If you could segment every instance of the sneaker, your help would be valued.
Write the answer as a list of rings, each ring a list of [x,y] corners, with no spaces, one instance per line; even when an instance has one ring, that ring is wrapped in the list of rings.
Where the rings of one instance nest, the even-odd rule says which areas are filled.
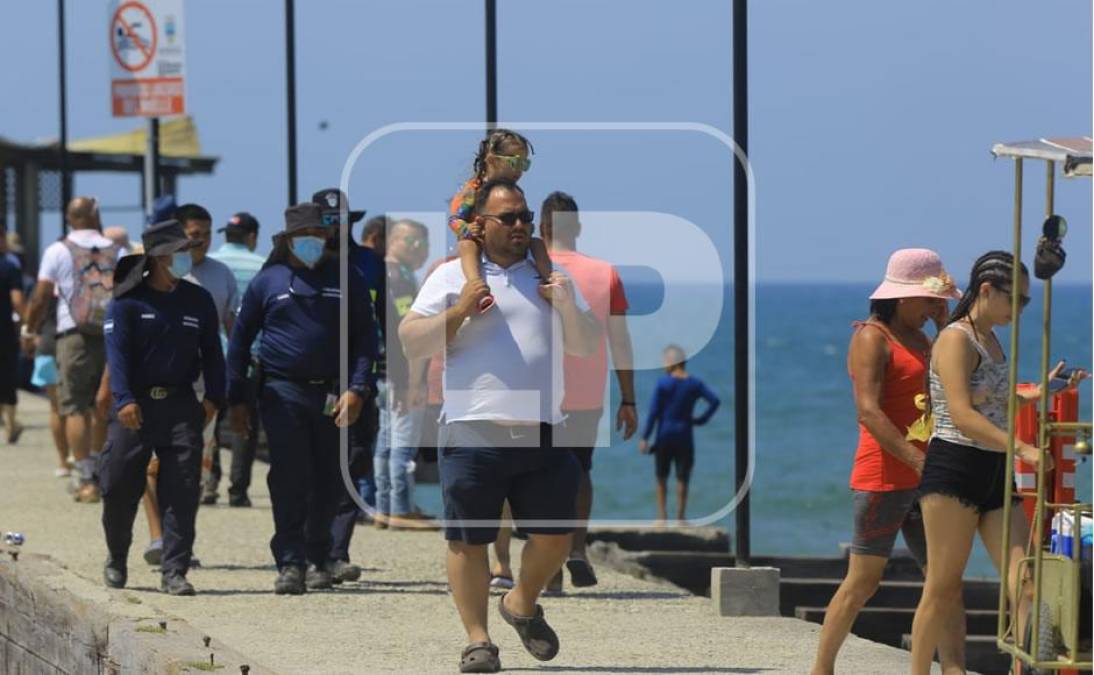
[[[305,576],[303,568],[298,566],[287,566],[281,569],[274,585],[274,590],[275,594],[285,594],[300,595],[306,592]]]
[[[252,502],[247,495],[230,495],[229,498],[228,505],[231,507],[244,508],[252,506]]]
[[[79,489],[75,493],[74,498],[77,503],[97,503],[101,501],[101,497],[98,487],[93,483],[89,482],[81,485]]]
[[[327,569],[332,578],[332,583],[337,585],[346,582],[353,582],[359,579],[362,571],[360,566],[345,561],[337,560],[329,563]]]
[[[71,476],[71,468],[67,467],[59,467],[54,470],[53,475],[56,478],[67,478]]]
[[[108,558],[104,566],[103,573],[104,582],[107,587],[117,589],[124,588],[127,582],[127,569],[122,565],[115,564],[112,558]]]
[[[330,589],[333,584],[333,579],[329,570],[325,567],[321,567],[313,564],[307,570],[305,577],[305,582],[308,590],[321,590]]]
[[[154,566],[158,566],[161,562],[162,558],[163,546],[162,539],[156,539],[151,541],[144,551],[143,556],[147,564]]]
[[[217,503],[219,497],[218,492],[212,491],[203,493],[200,502],[203,505],[213,505]]]
[[[194,587],[188,582],[184,575],[177,572],[170,572],[162,575],[161,580],[161,590],[169,595],[180,596],[192,596],[196,594]]]

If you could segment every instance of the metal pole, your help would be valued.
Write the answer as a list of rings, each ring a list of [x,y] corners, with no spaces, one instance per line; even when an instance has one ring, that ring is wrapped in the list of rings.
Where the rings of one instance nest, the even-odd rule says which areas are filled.
[[[146,216],[150,218],[154,209],[154,202],[161,192],[159,169],[159,118],[153,117],[148,119],[147,138],[144,166],[144,196]]]
[[[288,206],[297,203],[297,163],[296,130],[296,99],[295,66],[295,21],[294,0],[285,0],[286,54],[286,87],[287,109],[288,157]]]
[[[1010,330],[1008,392],[1008,436],[1006,452],[1006,465],[1009,470],[1013,470],[1015,458],[1015,443],[1017,404],[1017,363],[1019,348],[1018,296],[1020,289],[1020,282],[1012,284],[1012,295],[1011,304],[1013,321]],[[1013,253],[1012,280],[1020,280],[1022,210],[1023,158],[1015,158],[1015,173],[1013,215]],[[1007,632],[1008,583],[1005,574],[1000,585],[999,610],[997,620],[997,641],[1004,642]],[[1002,529],[1002,562],[1000,569],[1008,571],[1010,563],[1010,527],[1005,525]],[[1004,504],[1003,523],[1009,523],[1014,506],[1010,503],[1013,492],[1013,482],[1009,479],[1004,481]],[[1015,621],[1014,646],[1020,649],[1022,636],[1017,634],[1017,626]]]
[[[64,0],[58,0],[57,8],[58,14],[58,55],[59,77],[59,111],[60,133],[59,147],[60,157],[60,205],[62,229],[62,234],[66,234],[68,227],[65,215],[68,203],[71,198],[71,188],[69,180],[69,160],[67,146],[68,133],[67,128],[67,88],[66,59],[65,4]]]
[[[1034,514],[1033,532],[1034,558],[1034,589],[1031,615],[1026,621],[1032,620],[1030,653],[1038,660],[1040,635],[1040,609],[1043,566],[1043,542],[1046,494],[1046,467],[1042,460],[1037,466],[1037,498]],[[1043,289],[1042,344],[1040,382],[1041,394],[1038,403],[1038,448],[1046,449],[1051,439],[1048,430],[1049,419],[1048,404],[1050,395],[1048,378],[1050,353],[1051,323],[1052,279],[1044,280]],[[1054,208],[1054,180],[1055,162],[1050,160],[1046,162],[1046,200],[1045,209],[1046,217],[1052,215]],[[1020,284],[1015,276],[1013,291],[1017,299]],[[1015,314],[1015,323],[1019,317]]]
[[[496,34],[496,0],[485,0],[485,47],[486,91],[486,122],[488,131],[495,129],[497,125],[497,57]]]
[[[734,362],[735,384],[735,478],[737,494],[745,487],[749,458],[749,430],[751,402],[749,396],[749,302],[748,191],[745,169],[741,161],[736,161],[734,172]],[[744,157],[748,157],[747,0],[733,0],[733,136]],[[739,567],[750,567],[750,495],[746,492],[735,510],[736,526],[735,564]]]

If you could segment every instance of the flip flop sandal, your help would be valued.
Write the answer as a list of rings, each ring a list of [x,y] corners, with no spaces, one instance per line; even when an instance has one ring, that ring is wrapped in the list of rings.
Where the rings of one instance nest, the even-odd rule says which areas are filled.
[[[17,443],[20,437],[24,430],[23,425],[19,424],[12,429],[8,436],[8,443],[13,444]]]
[[[498,655],[499,651],[497,646],[489,642],[480,641],[471,643],[462,651],[459,667],[461,673],[495,673],[501,671],[501,663]]]
[[[587,560],[579,558],[572,558],[566,561],[566,566],[570,573],[571,577],[571,582],[574,587],[589,587],[597,585],[598,580],[592,567]]]
[[[489,586],[492,588],[506,589],[506,590],[514,588],[514,580],[511,576],[499,575],[492,575],[490,581]]]
[[[511,614],[503,603],[508,594],[501,596],[498,604],[499,612],[504,620],[516,630],[522,641],[523,646],[535,658],[542,661],[548,661],[557,656],[560,646],[556,632],[546,623],[542,606],[537,603],[534,616],[530,617],[521,617]]]

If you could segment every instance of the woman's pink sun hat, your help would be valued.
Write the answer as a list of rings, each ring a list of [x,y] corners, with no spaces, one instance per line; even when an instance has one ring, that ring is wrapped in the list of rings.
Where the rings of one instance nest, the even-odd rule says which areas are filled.
[[[870,296],[869,300],[894,299],[918,297],[948,299],[959,299],[961,295],[952,278],[945,272],[940,258],[936,252],[928,249],[901,249],[893,253],[889,259],[884,280]]]

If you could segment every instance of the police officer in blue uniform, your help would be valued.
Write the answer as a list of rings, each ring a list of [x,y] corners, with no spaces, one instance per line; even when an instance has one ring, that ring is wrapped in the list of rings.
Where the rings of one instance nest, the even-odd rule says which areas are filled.
[[[279,570],[273,589],[279,594],[299,594],[333,585],[327,558],[331,547],[331,524],[340,495],[345,492],[339,466],[339,427],[352,425],[373,395],[372,366],[376,350],[376,327],[361,276],[348,274],[348,344],[339,344],[341,293],[336,226],[324,223],[319,205],[310,203],[291,206],[285,213],[285,230],[274,237],[275,248],[262,271],[254,278],[245,293],[228,347],[228,398],[233,426],[242,432],[250,425],[245,388],[251,345],[257,333],[262,330],[259,358],[263,372],[258,404],[270,449],[269,485],[275,529],[270,546]],[[342,350],[348,350],[348,385],[343,391],[338,374]]]
[[[344,230],[350,272],[361,276],[374,310],[380,348],[373,369],[374,376],[382,378],[384,315],[384,303],[377,301],[378,296],[382,298],[385,269],[382,257],[374,251],[357,243],[352,235],[352,225],[364,217],[365,211],[351,211],[347,196],[337,188],[327,188],[313,193],[312,202],[319,205],[324,223]],[[351,562],[349,550],[356,523],[361,512],[357,502],[349,492],[342,488],[331,529],[331,548],[328,558],[328,568],[334,584],[357,580],[361,574],[361,567]],[[347,465],[351,480],[356,487],[372,475],[372,457],[378,431],[379,412],[374,399],[366,403],[358,420],[349,428]]]
[[[97,470],[103,505],[102,521],[109,555],[103,573],[107,587],[123,588],[127,579],[127,557],[137,508],[145,488],[146,472],[153,451],[159,459],[158,488],[160,513],[163,523],[162,590],[173,595],[192,595],[196,592],[186,578],[190,564],[199,496],[204,424],[209,424],[224,401],[225,365],[220,343],[218,315],[210,293],[183,278],[190,271],[192,245],[179,222],[172,220],[153,224],[141,235],[146,254],[123,257],[116,268],[114,294],[103,325],[113,405],[106,444],[99,456]],[[192,387],[200,372],[205,378],[205,399],[199,402]]]

